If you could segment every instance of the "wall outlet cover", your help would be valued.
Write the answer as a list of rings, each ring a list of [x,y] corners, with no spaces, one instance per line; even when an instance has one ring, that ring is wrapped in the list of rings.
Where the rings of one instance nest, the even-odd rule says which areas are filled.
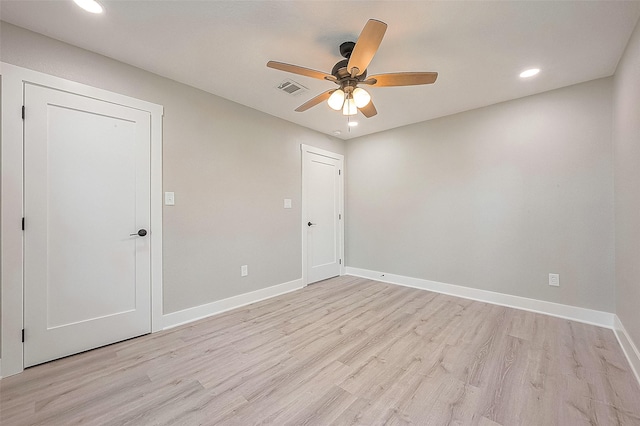
[[[559,274],[554,274],[550,273],[549,276],[549,285],[558,287],[560,286],[559,279]]]

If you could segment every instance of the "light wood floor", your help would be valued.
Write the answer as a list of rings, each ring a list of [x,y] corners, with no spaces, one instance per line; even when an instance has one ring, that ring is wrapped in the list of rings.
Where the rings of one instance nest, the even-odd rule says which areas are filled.
[[[22,374],[0,380],[0,424],[5,425],[196,425],[200,424],[349,425],[403,424],[422,425],[640,425],[640,389],[611,330],[532,313],[346,276],[319,283],[295,292],[171,330],[138,338],[28,369]]]

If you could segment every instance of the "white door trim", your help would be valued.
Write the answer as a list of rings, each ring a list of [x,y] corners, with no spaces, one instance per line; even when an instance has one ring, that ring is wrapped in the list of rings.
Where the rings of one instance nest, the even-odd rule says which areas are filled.
[[[1,339],[2,377],[23,372],[23,347],[21,339],[23,323],[23,236],[21,225],[23,214],[23,125],[21,115],[23,100],[23,85],[27,82],[149,112],[151,116],[151,228],[149,233],[151,253],[152,332],[162,330],[162,127],[163,107],[155,104],[1,62],[0,69],[2,89],[2,122],[0,204],[0,257],[2,306]]]
[[[344,177],[345,173],[344,164],[344,156],[340,154],[335,153],[308,145],[301,144],[302,184],[302,198],[301,216],[302,244],[302,278],[304,286],[308,285],[307,266],[307,226],[306,222],[307,218],[306,193],[307,190],[306,185],[305,157],[309,154],[314,154],[334,159],[340,161],[340,166],[341,172],[339,180],[339,209],[341,216],[339,227],[339,256],[342,261],[340,268],[340,275],[344,275],[345,271],[344,248],[344,225],[345,221],[344,200]]]

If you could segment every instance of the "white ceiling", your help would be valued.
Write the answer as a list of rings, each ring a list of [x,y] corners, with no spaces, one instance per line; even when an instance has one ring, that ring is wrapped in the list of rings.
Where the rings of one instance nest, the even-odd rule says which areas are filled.
[[[0,12],[3,20],[167,77],[309,128],[331,135],[340,130],[340,138],[347,139],[529,95],[613,74],[640,13],[640,1],[505,1],[501,2],[349,1],[101,1],[105,8],[104,15],[91,15],[81,10],[70,0],[44,1],[1,1]],[[317,94],[334,87],[332,83],[269,69],[265,66],[268,60],[280,61],[328,72],[340,58],[338,47],[343,41],[355,40],[369,17],[388,23],[386,35],[368,70],[370,74],[404,71],[438,71],[440,76],[434,85],[392,88],[370,88],[379,115],[369,119],[357,115],[359,126],[347,132],[346,118],[323,103],[303,113],[294,112],[295,108]],[[310,89],[300,96],[287,95],[274,88],[288,77]],[[537,66],[543,71],[534,79],[523,80],[518,77],[519,71]]]

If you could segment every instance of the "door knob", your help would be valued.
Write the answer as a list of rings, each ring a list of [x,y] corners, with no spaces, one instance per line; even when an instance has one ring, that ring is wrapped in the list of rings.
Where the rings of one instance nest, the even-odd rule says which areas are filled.
[[[143,237],[147,235],[147,231],[145,229],[141,229],[136,233],[130,234],[130,236],[138,236]]]
[[[308,223],[309,228],[310,227],[316,225],[315,223],[309,222]]]

